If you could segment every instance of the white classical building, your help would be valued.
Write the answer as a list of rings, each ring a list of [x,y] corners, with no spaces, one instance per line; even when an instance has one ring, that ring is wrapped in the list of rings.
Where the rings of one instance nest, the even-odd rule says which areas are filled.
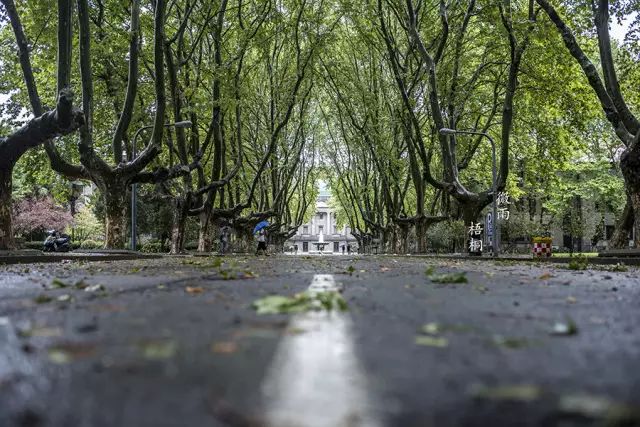
[[[297,253],[346,253],[349,246],[352,252],[357,252],[357,242],[354,236],[352,236],[350,227],[346,226],[338,228],[336,220],[336,214],[330,205],[331,194],[328,190],[321,188],[316,204],[315,212],[309,223],[306,223],[300,226],[297,232],[285,245],[289,247],[297,248]]]

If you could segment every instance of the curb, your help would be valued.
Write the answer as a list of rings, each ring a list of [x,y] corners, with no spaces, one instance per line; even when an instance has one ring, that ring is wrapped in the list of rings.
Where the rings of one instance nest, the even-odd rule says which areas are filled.
[[[115,261],[126,260],[149,259],[156,259],[162,257],[158,255],[139,254],[134,252],[117,251],[115,252],[96,252],[78,253],[72,252],[68,253],[46,254],[32,254],[0,255],[0,265],[22,264],[33,263],[53,263],[63,261]]]
[[[406,255],[400,255],[380,254],[377,256],[394,257],[421,258],[435,259],[464,260],[495,262],[512,262],[535,263],[564,264],[568,264],[573,259],[570,257],[556,257],[544,258],[522,257],[501,257],[497,258],[480,256],[478,257],[458,255],[430,255],[426,254]],[[635,266],[640,266],[640,257],[589,257],[586,264],[601,265],[610,265],[621,264]]]

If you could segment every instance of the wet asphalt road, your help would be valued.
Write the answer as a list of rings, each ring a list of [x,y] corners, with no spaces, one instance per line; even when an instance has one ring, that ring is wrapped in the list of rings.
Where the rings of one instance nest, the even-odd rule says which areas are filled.
[[[280,422],[269,418],[275,409],[293,412],[286,427],[341,426],[555,426],[640,425],[640,281],[637,268],[622,272],[599,269],[571,271],[560,265],[499,263],[399,257],[228,257],[221,266],[211,258],[180,257],[133,261],[0,266],[0,426],[273,426]],[[344,321],[300,319],[287,314],[258,316],[251,307],[252,301],[270,294],[290,295],[306,290],[317,274],[330,274],[343,291],[349,310]],[[465,272],[469,283],[456,284],[433,283],[424,271],[431,266],[436,273]],[[576,324],[576,334],[550,335],[552,328]],[[331,421],[331,413],[335,411],[354,411],[340,421]]]

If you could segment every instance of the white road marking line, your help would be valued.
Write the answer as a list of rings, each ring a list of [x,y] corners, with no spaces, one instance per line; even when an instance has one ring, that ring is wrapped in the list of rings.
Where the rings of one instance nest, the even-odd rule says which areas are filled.
[[[367,392],[367,380],[355,353],[351,329],[352,323],[349,314],[340,312],[311,312],[292,316],[288,329],[295,332],[283,337],[263,384],[266,424],[271,427],[378,427],[382,425],[376,417],[371,399]],[[338,291],[340,287],[331,275],[315,275],[309,288],[311,292]]]

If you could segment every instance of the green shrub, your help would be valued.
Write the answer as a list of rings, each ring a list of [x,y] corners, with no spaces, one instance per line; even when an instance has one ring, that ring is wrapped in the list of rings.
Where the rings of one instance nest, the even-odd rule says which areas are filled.
[[[586,270],[588,267],[588,259],[586,256],[582,255],[577,255],[571,259],[568,265],[568,268],[572,270]]]
[[[188,250],[197,250],[198,246],[198,241],[190,241],[185,243],[185,249]]]
[[[463,221],[460,220],[456,221],[445,221],[434,224],[427,230],[427,246],[429,251],[442,252],[448,252],[454,250],[455,245],[457,250],[463,249],[464,243],[463,238],[465,235],[465,227]]]
[[[80,248],[83,249],[99,249],[103,247],[103,243],[95,240],[87,239],[88,240],[83,240],[80,244]]]
[[[163,252],[162,244],[160,241],[156,240],[151,240],[142,244],[140,248],[140,251],[146,253],[159,253]]]
[[[29,249],[42,250],[43,246],[43,241],[27,241],[22,244],[22,247],[26,249]]]

